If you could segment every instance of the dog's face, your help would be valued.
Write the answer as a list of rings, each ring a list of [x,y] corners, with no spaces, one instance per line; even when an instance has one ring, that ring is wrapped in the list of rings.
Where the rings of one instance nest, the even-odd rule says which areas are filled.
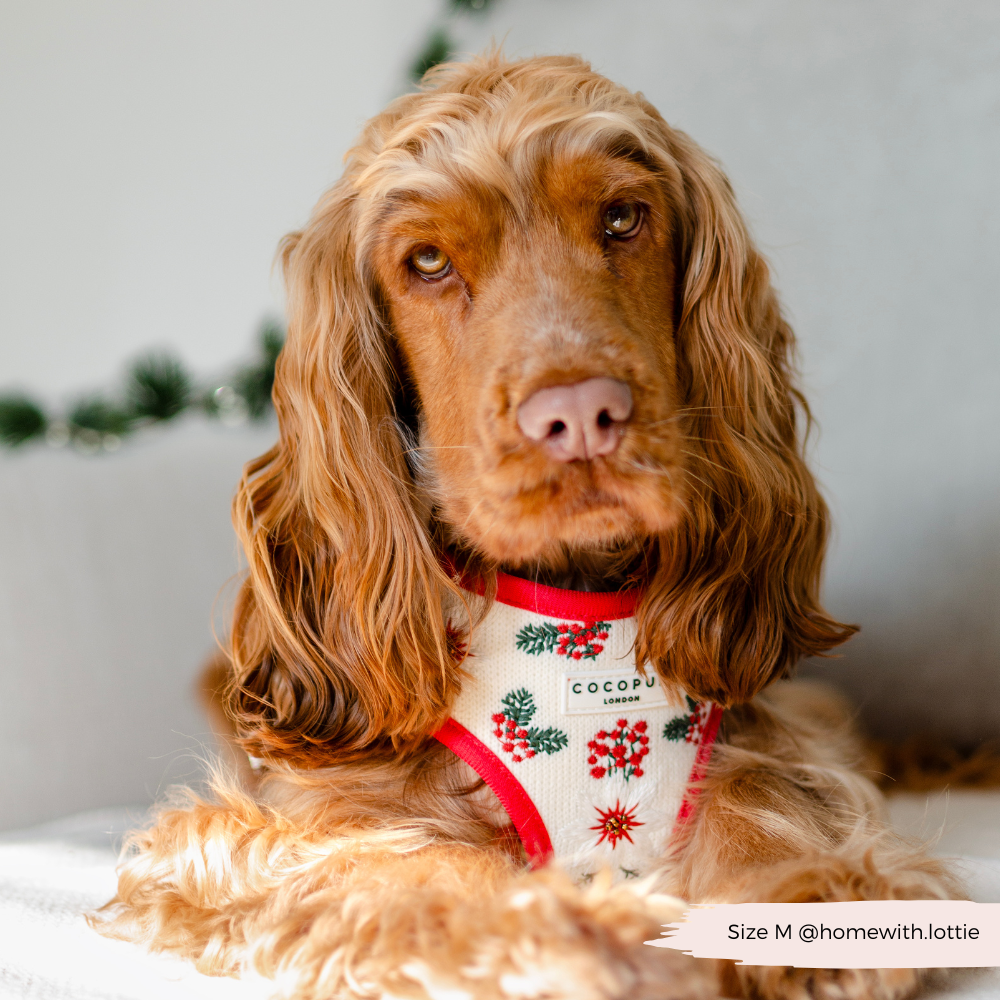
[[[372,747],[422,739],[445,715],[461,677],[448,650],[445,595],[457,591],[441,556],[474,557],[474,570],[488,575],[497,564],[555,575],[578,559],[644,586],[637,612],[636,660],[692,695],[729,704],[747,699],[800,658],[835,646],[852,632],[823,613],[817,594],[826,531],[825,506],[802,459],[790,365],[792,337],[722,172],[696,144],[668,126],[648,103],[568,57],[508,62],[496,54],[439,70],[421,93],[401,98],[367,125],[340,181],[321,200],[307,226],[287,239],[283,256],[288,287],[289,339],[277,366],[274,396],[282,436],[276,448],[249,466],[234,509],[251,571],[234,618],[234,709],[255,752],[319,762],[368,758]]]
[[[436,194],[397,190],[379,215],[370,245],[375,274],[387,300],[389,320],[419,402],[419,463],[442,516],[468,545],[498,562],[543,561],[558,546],[573,549],[647,537],[668,530],[678,519],[680,437],[674,416],[678,403],[674,351],[676,229],[661,178],[639,161],[601,150],[550,156],[547,143],[512,165],[499,166],[493,183],[447,178]],[[489,132],[489,120],[475,123],[470,131]],[[585,397],[582,410],[574,396],[582,384]]]

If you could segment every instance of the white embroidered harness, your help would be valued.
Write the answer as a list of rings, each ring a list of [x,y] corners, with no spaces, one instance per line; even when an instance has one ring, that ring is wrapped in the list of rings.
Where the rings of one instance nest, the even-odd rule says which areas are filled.
[[[533,863],[540,864],[554,856],[574,876],[585,877],[608,865],[618,878],[642,877],[660,863],[675,827],[691,814],[694,798],[688,787],[701,777],[709,760],[722,710],[709,702],[670,703],[654,674],[644,678],[636,671],[634,655],[636,593],[591,593],[560,590],[499,574],[496,600],[485,621],[477,627],[463,668],[471,675],[454,704],[450,720],[434,735],[472,766],[500,798]]]

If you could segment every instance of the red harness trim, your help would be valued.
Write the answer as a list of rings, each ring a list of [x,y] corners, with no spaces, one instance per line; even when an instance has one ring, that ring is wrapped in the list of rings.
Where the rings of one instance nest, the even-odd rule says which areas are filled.
[[[547,586],[497,571],[495,599],[500,603],[552,618],[579,620],[618,620],[632,617],[643,593],[639,588],[615,592],[590,592],[569,590]],[[482,595],[487,590],[483,581],[465,573],[450,559],[446,558],[443,563],[445,568],[466,590]]]
[[[700,792],[699,783],[704,779],[717,736],[723,713],[723,709],[718,705],[713,703],[688,781],[687,789],[675,822],[675,833],[689,822],[694,813],[697,798]]]
[[[517,779],[497,756],[474,735],[454,719],[450,718],[432,735],[474,769],[498,797],[516,829],[533,867],[543,866],[554,853],[549,833],[534,803]]]
[[[477,772],[498,797],[519,835],[532,867],[542,867],[554,854],[549,833],[535,804],[518,780],[498,757],[474,735],[450,717],[433,735]],[[705,776],[723,712],[720,706],[713,703],[689,778],[686,793],[676,818],[674,832],[683,827],[692,817],[699,788],[695,787]]]
[[[542,585],[498,571],[496,601],[551,618],[586,619],[613,621],[632,617],[642,592],[638,589],[616,592],[585,592],[562,589]]]

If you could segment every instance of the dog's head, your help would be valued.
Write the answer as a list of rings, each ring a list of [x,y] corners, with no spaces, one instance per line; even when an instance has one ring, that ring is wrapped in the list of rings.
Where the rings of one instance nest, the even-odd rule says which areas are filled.
[[[441,600],[454,585],[441,565],[442,549],[458,550],[484,574],[500,564],[522,572],[614,559],[642,579],[637,659],[692,694],[727,703],[745,701],[801,657],[834,647],[852,632],[825,615],[817,601],[827,511],[802,458],[796,411],[805,409],[790,381],[791,335],[723,174],[688,137],[670,128],[649,104],[568,57],[510,62],[493,56],[433,71],[422,92],[401,98],[368,124],[340,182],[322,199],[306,229],[287,238],[283,256],[289,294],[289,341],[279,361],[274,396],[282,433],[277,447],[247,468],[235,516],[251,563],[234,626],[234,708],[254,750],[316,763],[353,758],[419,738],[440,721],[459,682],[446,634]]]

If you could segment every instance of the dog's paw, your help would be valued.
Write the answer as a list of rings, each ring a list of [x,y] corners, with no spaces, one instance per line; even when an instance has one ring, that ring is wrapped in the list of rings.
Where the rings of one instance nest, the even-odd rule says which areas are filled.
[[[905,969],[814,969],[762,966],[736,966],[735,972],[744,996],[751,1000],[901,1000],[916,992],[926,974],[923,970]]]
[[[548,947],[529,958],[525,955],[515,961],[519,971],[508,971],[498,977],[498,987],[503,1000],[716,1000],[718,994],[714,977],[695,960],[683,955],[666,956],[636,952],[611,957],[603,947],[597,953]],[[650,952],[664,951],[648,948]]]
[[[713,964],[643,943],[658,936],[662,923],[677,918],[682,910],[680,902],[669,897],[632,891],[597,877],[583,893],[560,873],[549,872],[531,877],[498,901],[486,949],[493,979],[503,1000],[717,1000],[717,981]]]

